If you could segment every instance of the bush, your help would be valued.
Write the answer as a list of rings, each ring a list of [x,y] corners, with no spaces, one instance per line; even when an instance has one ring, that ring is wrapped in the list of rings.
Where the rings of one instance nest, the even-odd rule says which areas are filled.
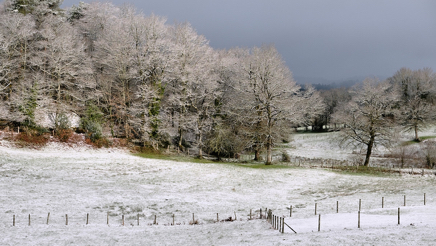
[[[98,148],[106,147],[107,148],[111,146],[112,145],[111,141],[110,141],[106,138],[101,138],[94,141],[91,141],[91,139],[87,138],[86,137],[85,142],[88,144]]]
[[[283,151],[282,154],[282,162],[290,162],[291,160],[291,158],[289,154],[285,151]]]
[[[425,163],[428,168],[433,169],[436,165],[436,143],[434,142],[426,141],[424,144],[423,150],[424,154]]]
[[[54,129],[56,132],[61,130],[64,129],[70,129],[71,125],[68,116],[64,113],[53,113],[49,114],[49,116],[50,121],[53,123],[54,127]]]
[[[210,135],[206,136],[206,140],[203,148],[206,152],[215,156],[220,160],[223,157],[232,157],[239,153],[243,150],[243,142],[241,141],[241,137],[235,134],[231,130],[224,128],[217,127]]]
[[[48,131],[44,131],[40,128],[34,129],[36,128],[24,127],[22,132],[21,132],[15,137],[17,141],[21,142],[22,145],[31,145],[42,146],[46,145],[49,140],[50,136],[49,137]]]
[[[103,138],[102,128],[102,124],[104,115],[97,106],[93,104],[89,104],[86,110],[85,115],[81,120],[81,127],[85,133],[85,135],[86,139],[90,139],[91,142],[95,143],[99,140]]]
[[[69,140],[72,136],[74,132],[70,129],[60,129],[55,132],[55,136],[60,140],[58,141],[64,142],[64,143],[69,141]]]
[[[93,142],[95,142],[98,140],[102,139],[103,135],[102,133],[102,129],[101,125],[97,122],[87,122],[87,124],[85,126],[85,137]]]
[[[181,143],[183,148],[187,149],[192,147],[190,143],[188,141],[187,142],[185,138],[182,138],[182,143]],[[180,137],[178,136],[177,136],[173,138],[173,144],[176,146],[178,146],[179,141]]]

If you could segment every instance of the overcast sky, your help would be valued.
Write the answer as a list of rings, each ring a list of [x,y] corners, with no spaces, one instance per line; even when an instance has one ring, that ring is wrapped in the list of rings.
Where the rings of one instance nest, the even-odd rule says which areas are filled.
[[[333,80],[342,80],[356,77],[369,76],[389,77],[402,67],[417,69],[427,67],[436,70],[436,1],[430,0],[115,0],[109,1],[118,6],[128,2],[146,15],[153,13],[167,17],[169,24],[187,21],[201,34],[207,38],[213,48],[251,47],[266,44],[274,44],[296,78],[306,77]],[[80,0],[64,0],[63,8],[78,4]]]

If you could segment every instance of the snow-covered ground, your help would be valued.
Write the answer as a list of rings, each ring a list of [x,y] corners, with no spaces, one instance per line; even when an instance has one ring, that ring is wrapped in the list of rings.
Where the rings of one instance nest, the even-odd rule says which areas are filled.
[[[286,168],[256,169],[230,164],[204,164],[145,159],[134,156],[122,150],[110,149],[71,148],[54,142],[41,150],[14,149],[5,141],[0,141],[0,245],[351,245],[436,245],[436,175],[405,175],[377,176],[352,175],[320,169]],[[299,233],[297,235],[286,228],[284,235],[275,230],[264,220],[258,219],[260,209],[272,209],[274,214],[286,216],[284,221]],[[315,152],[324,151],[318,147],[307,151],[308,144],[298,140],[296,150]],[[361,229],[357,229],[357,213],[360,198],[362,202],[361,215]],[[236,214],[237,221],[216,223],[217,212],[221,221]],[[314,214],[315,202],[321,218],[321,231],[318,233],[318,216]],[[401,224],[397,225],[397,207],[401,207]],[[199,224],[191,225],[193,213]],[[289,217],[289,206],[293,205],[293,215]],[[339,214],[335,213],[337,200],[339,204]],[[251,208],[254,219],[248,221]],[[156,215],[158,225],[151,225]],[[385,208],[381,208],[382,196],[385,201]],[[86,225],[86,213],[89,213],[89,224]],[[31,217],[31,226],[27,225],[29,213]],[[123,214],[125,218],[125,226],[121,226]],[[176,226],[171,225],[174,213]],[[14,214],[16,219],[16,226],[12,226]],[[68,213],[69,225],[64,224]],[[422,199],[426,192],[426,206]],[[408,202],[404,208],[404,195]],[[140,225],[136,225],[138,213]],[[109,212],[109,227],[106,219]],[[48,212],[51,216],[47,225]]]
[[[308,162],[323,159],[327,166],[332,164],[351,165],[363,162],[366,152],[366,146],[356,147],[352,145],[347,145],[341,144],[339,132],[326,132],[324,133],[301,133],[293,135],[293,141],[285,145],[289,147],[284,150],[290,155],[293,162],[299,162],[302,158],[307,160]],[[425,166],[425,160],[420,161],[415,158],[424,158],[423,145],[427,142],[435,142],[436,138],[425,140],[421,144],[407,145],[405,150],[400,150],[402,142],[413,140],[415,133],[407,132],[403,132],[399,129],[395,129],[396,133],[391,148],[386,148],[382,146],[376,146],[373,150],[370,162],[370,166],[392,167],[399,167],[401,163],[399,159],[392,158],[392,156],[404,151],[404,154],[416,159],[407,161],[403,165],[408,168],[415,167],[421,167]],[[427,136],[436,136],[436,128],[429,128],[419,133],[420,137]]]

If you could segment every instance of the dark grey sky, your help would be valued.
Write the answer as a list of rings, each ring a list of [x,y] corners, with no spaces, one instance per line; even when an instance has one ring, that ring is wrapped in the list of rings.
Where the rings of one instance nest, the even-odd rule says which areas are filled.
[[[378,76],[389,77],[402,67],[417,69],[425,67],[436,68],[436,1],[432,0],[112,0],[113,5],[129,3],[147,15],[152,13],[167,17],[169,24],[187,21],[201,34],[209,40],[212,47],[216,48],[249,47],[265,44],[274,44],[286,62],[295,77],[322,78],[332,80],[340,80],[365,76]],[[64,0],[63,8],[78,4],[79,0]]]

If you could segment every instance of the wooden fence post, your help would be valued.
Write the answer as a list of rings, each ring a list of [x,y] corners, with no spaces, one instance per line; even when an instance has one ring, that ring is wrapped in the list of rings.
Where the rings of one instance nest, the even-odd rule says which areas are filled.
[[[50,213],[49,211],[47,218],[47,224],[48,226],[49,222]]]
[[[87,213],[86,220],[86,225],[90,224],[89,223],[89,213]]]
[[[107,212],[107,225],[109,225],[109,212]]]
[[[260,208],[260,219],[262,219],[262,208]]]
[[[276,227],[274,228],[279,229],[279,217],[277,216],[275,216],[276,220],[275,218],[276,223]]]
[[[337,200],[336,205],[336,211],[338,214],[339,209],[338,211],[339,203]]]
[[[398,208],[398,225],[400,225],[400,208]]]
[[[382,197],[382,208],[384,208],[384,197]]]
[[[273,225],[273,228],[276,229],[276,216],[274,215],[272,216],[273,220],[273,224],[272,222]]]
[[[426,193],[424,193],[424,205],[426,205]]]
[[[122,226],[126,225],[125,224],[124,222],[125,222],[124,218],[125,218],[123,213],[122,218]]]
[[[15,226],[15,215],[13,215],[13,226]]]
[[[321,214],[319,214],[318,225],[318,233],[320,231],[321,225]]]
[[[68,225],[68,214],[65,215],[66,219],[66,225]]]
[[[139,226],[139,222],[140,216],[141,215],[137,214],[137,226]]]
[[[358,228],[360,228],[360,213],[362,212],[358,211]]]
[[[315,203],[315,215],[317,215],[317,203]]]
[[[278,228],[277,228],[280,233],[281,231],[281,217],[277,216],[277,224]]]
[[[292,217],[292,212],[293,206],[291,204],[290,209],[290,217]]]
[[[277,229],[277,216],[275,215],[273,215],[274,219],[274,228]]]
[[[250,220],[252,220],[252,209],[250,209]]]
[[[283,234],[284,232],[284,218],[282,218],[282,228],[281,229]]]
[[[219,222],[219,213],[217,213],[217,222]]]
[[[406,195],[404,195],[404,206],[406,206]]]
[[[153,224],[157,224],[157,215],[154,216],[154,220]]]
[[[31,223],[31,215],[29,213],[28,220],[28,224],[30,227]]]
[[[275,230],[275,215],[272,215],[272,225]]]
[[[357,211],[361,211],[361,199],[359,199],[359,210]]]

